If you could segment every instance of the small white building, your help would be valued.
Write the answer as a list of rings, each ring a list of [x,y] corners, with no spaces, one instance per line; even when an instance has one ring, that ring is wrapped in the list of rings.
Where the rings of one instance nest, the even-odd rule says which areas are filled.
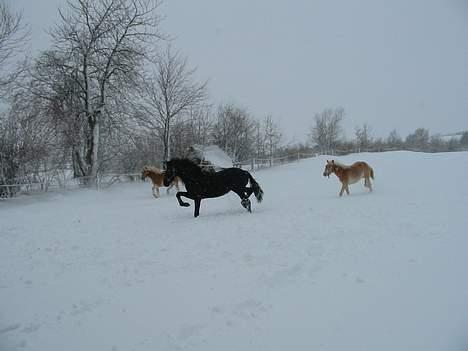
[[[189,148],[188,153],[188,157],[203,165],[208,166],[212,166],[216,170],[220,170],[218,169],[233,167],[233,162],[231,158],[220,148],[216,145],[194,145]]]

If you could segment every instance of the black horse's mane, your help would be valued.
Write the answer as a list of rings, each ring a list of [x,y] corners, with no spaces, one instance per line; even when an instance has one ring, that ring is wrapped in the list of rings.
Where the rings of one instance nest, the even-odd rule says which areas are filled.
[[[173,158],[167,163],[173,165],[180,170],[181,169],[187,170],[194,174],[211,173],[213,171],[205,170],[198,164],[194,161],[188,158]]]

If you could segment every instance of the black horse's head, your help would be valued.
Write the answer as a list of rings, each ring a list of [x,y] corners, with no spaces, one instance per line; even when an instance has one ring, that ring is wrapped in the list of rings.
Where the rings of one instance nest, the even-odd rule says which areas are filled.
[[[165,162],[164,165],[165,170],[164,173],[164,180],[163,182],[166,187],[170,185],[174,180],[177,174],[176,175],[176,171],[174,163],[171,159],[170,161]]]
[[[187,158],[174,158],[166,162],[165,161],[164,181],[164,185],[167,186],[173,181],[176,176],[180,178],[185,182],[186,180],[199,178],[203,174],[202,170],[199,165],[198,165],[191,160]]]

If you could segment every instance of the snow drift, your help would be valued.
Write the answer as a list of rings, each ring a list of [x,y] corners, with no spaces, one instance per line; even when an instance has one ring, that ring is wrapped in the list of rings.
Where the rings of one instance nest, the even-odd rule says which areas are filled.
[[[322,177],[325,156],[257,172],[254,176],[265,191],[264,203],[254,206],[252,215],[242,208],[236,194],[205,201],[200,218],[192,218],[192,209],[179,207],[173,195],[153,199],[148,183],[117,185],[100,192],[87,190],[22,199],[0,204],[0,350],[114,350],[358,350],[408,350],[468,350],[468,282],[466,278],[468,235],[468,190],[465,184],[468,174],[468,153],[427,154],[394,152],[390,153],[350,155],[339,159],[346,164],[360,159],[368,162],[375,170],[374,192],[370,193],[360,184],[350,186],[351,195],[338,198],[340,186],[337,179]]]

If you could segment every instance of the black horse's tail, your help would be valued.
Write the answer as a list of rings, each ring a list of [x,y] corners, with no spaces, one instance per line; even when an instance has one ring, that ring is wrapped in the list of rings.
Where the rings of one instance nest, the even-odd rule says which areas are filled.
[[[253,190],[255,196],[258,202],[261,202],[263,199],[263,195],[264,193],[261,187],[260,186],[252,176],[251,174],[247,172],[249,176],[250,184]]]

